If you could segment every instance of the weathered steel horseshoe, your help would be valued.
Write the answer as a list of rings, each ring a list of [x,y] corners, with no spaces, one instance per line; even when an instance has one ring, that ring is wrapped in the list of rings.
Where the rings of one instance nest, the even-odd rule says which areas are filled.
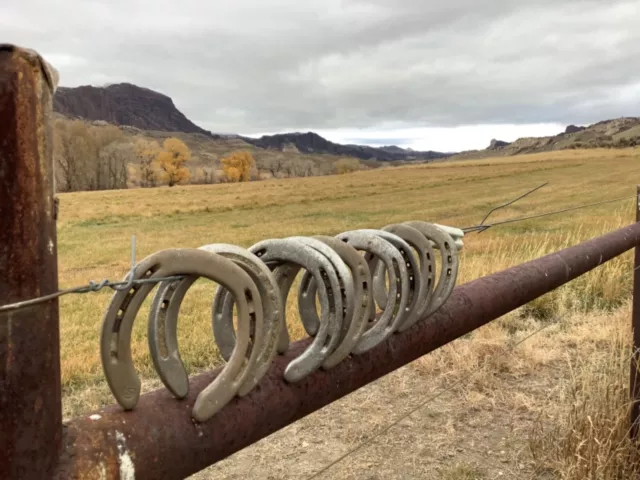
[[[375,305],[373,301],[369,302],[370,307],[367,312],[368,324],[360,339],[352,350],[353,354],[360,354],[369,350],[388,338],[402,322],[405,316],[409,293],[409,276],[404,258],[392,243],[384,239],[374,230],[355,230],[341,233],[335,237],[358,250],[364,251],[372,257],[382,259],[389,273],[389,297],[395,300],[391,302],[387,302],[379,319],[375,320]]]
[[[278,351],[278,346],[283,330],[286,326],[285,312],[281,307],[281,292],[273,274],[269,269],[257,256],[246,249],[228,244],[211,244],[199,248],[220,254],[232,260],[245,269],[255,282],[261,295],[262,300],[264,323],[263,335],[265,336],[263,347],[259,348],[257,332],[253,336],[254,347],[260,350],[254,375],[246,381],[237,394],[242,396],[249,392],[259,381],[268,370],[274,357]],[[216,341],[225,360],[231,355],[235,342],[235,332],[233,324],[233,310],[234,300],[232,295],[226,289],[219,287],[216,293],[213,305],[212,325]]]
[[[240,247],[224,244],[202,246],[198,249],[218,254],[233,261],[247,272],[257,287],[264,310],[255,314],[252,318],[249,348],[246,353],[248,357],[248,366],[238,380],[240,384],[237,394],[243,397],[256,385],[268,369],[275,354],[275,343],[279,336],[282,323],[278,289],[269,270],[257,257]],[[177,342],[177,325],[179,309],[184,296],[196,277],[188,277],[180,282],[162,282],[153,300],[149,318],[148,335],[151,357],[158,373],[163,382],[172,393],[180,399],[188,394],[188,381],[187,374],[179,354]],[[234,297],[222,286],[218,286],[212,309],[212,320],[216,342],[224,360],[229,362],[235,346],[235,332],[233,328],[233,313]],[[221,327],[225,334],[232,336],[230,342],[219,341]]]
[[[338,255],[342,262],[331,261],[336,265],[344,264],[348,269],[344,273],[341,267],[336,269],[343,284],[343,304],[344,308],[343,329],[343,335],[339,344],[335,350],[323,363],[323,368],[328,369],[333,367],[349,355],[363,333],[368,321],[368,302],[373,301],[369,292],[371,281],[371,275],[366,261],[354,248],[335,238],[327,236],[316,236],[309,238],[314,241],[308,244],[311,246],[316,245],[319,251],[332,259],[333,255]],[[317,290],[317,286],[315,280],[307,270],[303,275],[298,298],[303,321],[305,325],[309,324],[312,330],[319,322],[315,301]],[[348,276],[348,283],[342,280]],[[319,247],[316,242],[320,242],[323,247]]]
[[[233,294],[238,306],[238,341],[232,356],[221,372],[197,397],[192,414],[196,420],[203,421],[209,418],[233,398],[240,386],[238,379],[251,365],[244,361],[249,342],[250,316],[261,316],[262,310],[260,295],[256,286],[249,275],[232,261],[216,254],[196,249],[168,249],[150,255],[136,265],[133,272],[133,280],[158,278],[176,275],[185,275],[189,277],[179,282],[192,282],[198,277],[207,278],[223,286]],[[118,403],[126,410],[134,409],[140,394],[140,381],[133,364],[131,353],[131,334],[134,320],[142,304],[154,285],[149,283],[134,285],[131,290],[115,292],[103,319],[101,338],[101,357],[104,373],[110,388]],[[180,384],[174,380],[174,385]]]
[[[426,238],[434,243],[436,248],[440,250],[441,258],[441,265],[439,279],[434,291],[430,305],[424,315],[428,316],[432,314],[441,307],[448,298],[455,286],[459,264],[455,242],[451,235],[441,228],[429,223],[421,221],[410,221],[403,224],[413,227],[422,233]]]
[[[298,236],[288,238],[288,239],[300,242],[316,250],[327,258],[331,263],[335,271],[340,287],[338,292],[340,296],[342,307],[341,312],[341,324],[340,341],[342,341],[350,326],[350,319],[345,314],[353,302],[354,287],[352,275],[346,264],[338,254],[324,243],[314,238]],[[298,291],[298,308],[303,325],[308,334],[311,335],[318,330],[320,321],[317,315],[315,294],[317,289],[313,291],[313,296],[307,295],[309,283],[313,276],[308,271],[304,271]]]
[[[413,251],[410,244],[398,235],[384,230],[369,229],[365,229],[360,231],[369,232],[375,234],[386,240],[394,246],[402,256],[407,270],[408,280],[408,291],[407,302],[402,319],[398,324],[396,331],[400,331],[403,325],[415,323],[417,312],[417,306],[421,303],[422,299],[419,294],[422,290],[422,279],[420,273],[419,264]],[[378,270],[376,266],[381,263],[374,255],[367,253],[364,258],[369,262],[370,268],[373,273],[374,299],[382,309],[387,304],[387,294],[385,286],[385,269]],[[377,277],[378,272],[382,272],[381,276]]]
[[[422,233],[409,225],[397,224],[393,224],[384,227],[381,231],[386,231],[394,234],[401,238],[413,248],[416,250],[419,263],[419,274],[420,280],[417,295],[417,302],[411,307],[411,313],[398,330],[400,332],[404,331],[412,326],[421,319],[428,308],[433,290],[433,284],[434,268],[433,259],[434,252],[431,244]],[[374,287],[381,300],[386,304],[387,296],[385,281],[386,269],[382,263],[378,261],[374,278]]]
[[[259,242],[248,249],[261,259],[269,268],[274,270],[275,279],[279,286],[281,294],[281,308],[285,311],[287,297],[297,274],[302,269],[310,271],[317,283],[322,315],[322,320],[319,324],[317,331],[310,333],[315,336],[313,341],[302,354],[290,362],[285,369],[284,376],[287,381],[296,382],[321,367],[326,358],[334,351],[340,340],[343,314],[339,280],[335,270],[328,258],[313,248],[299,241],[291,239],[270,239]],[[286,325],[283,330],[288,337]]]
[[[463,230],[458,228],[439,224],[434,223],[433,225],[439,228],[450,235],[453,239],[457,252],[463,248],[463,242],[462,238],[463,238],[465,234]]]

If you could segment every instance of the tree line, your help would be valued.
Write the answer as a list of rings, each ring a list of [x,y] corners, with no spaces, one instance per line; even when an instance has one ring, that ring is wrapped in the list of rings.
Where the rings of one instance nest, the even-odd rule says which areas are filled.
[[[185,142],[175,137],[166,138],[162,143],[146,137],[132,137],[116,126],[89,124],[80,120],[55,119],[53,144],[57,191],[71,191],[158,187],[163,185],[206,184],[225,182],[245,182],[269,177],[299,177],[351,172],[364,168],[358,159],[345,158],[321,164],[304,158],[291,159],[279,154],[272,155],[257,162],[249,151],[241,150],[232,152],[212,164],[206,164],[195,157]]]

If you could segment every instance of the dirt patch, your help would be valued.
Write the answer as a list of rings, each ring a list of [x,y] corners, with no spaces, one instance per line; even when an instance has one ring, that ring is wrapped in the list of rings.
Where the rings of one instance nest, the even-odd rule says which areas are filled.
[[[190,478],[195,480],[214,479],[331,479],[342,480],[405,479],[409,478],[440,479],[546,478],[535,474],[528,446],[528,433],[549,396],[562,380],[558,375],[561,370],[553,367],[542,369],[534,376],[524,376],[515,380],[504,374],[502,394],[488,396],[487,392],[462,382],[451,388],[452,382],[425,374],[413,363],[310,415]]]

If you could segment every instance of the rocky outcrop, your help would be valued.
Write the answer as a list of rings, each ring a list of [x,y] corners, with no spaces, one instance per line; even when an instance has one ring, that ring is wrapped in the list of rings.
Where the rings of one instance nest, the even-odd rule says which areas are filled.
[[[508,146],[510,142],[501,141],[496,139],[492,139],[488,148],[489,150],[493,150]]]
[[[570,134],[579,132],[585,129],[586,127],[577,126],[573,125],[568,125],[566,128],[564,133],[566,134]]]
[[[54,111],[71,118],[80,118],[91,121],[101,120],[120,126],[131,126],[145,130],[172,131],[190,133],[199,133],[212,136],[212,134],[196,125],[177,109],[171,98],[155,91],[127,83],[120,83],[105,87],[83,86],[73,88],[61,87],[56,91],[53,102]]]

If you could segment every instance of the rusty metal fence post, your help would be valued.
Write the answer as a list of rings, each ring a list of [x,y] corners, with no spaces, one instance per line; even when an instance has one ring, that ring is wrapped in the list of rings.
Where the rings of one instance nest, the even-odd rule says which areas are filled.
[[[56,224],[55,226],[51,120],[52,98],[58,75],[35,52],[0,43],[0,303],[12,303],[55,292],[58,288]],[[25,480],[50,478],[61,448],[62,434],[58,301],[54,300],[32,307],[0,314],[0,478]]]
[[[638,429],[638,419],[640,415],[640,384],[638,381],[638,362],[640,358],[640,263],[640,245],[635,247],[634,256],[633,295],[632,300],[632,327],[633,343],[632,345],[633,353],[631,358],[630,379],[631,410],[630,415],[630,432],[632,440],[637,437]],[[640,223],[640,185],[638,185],[635,204],[636,214],[636,221]]]

